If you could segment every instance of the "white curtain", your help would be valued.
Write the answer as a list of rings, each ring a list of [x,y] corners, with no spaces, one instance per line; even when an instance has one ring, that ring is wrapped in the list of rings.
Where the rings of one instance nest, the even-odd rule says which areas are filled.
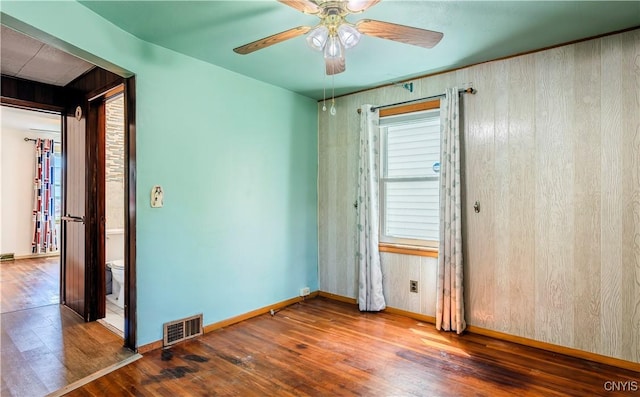
[[[371,105],[363,105],[361,109],[360,140],[357,201],[357,219],[358,249],[356,256],[359,267],[359,291],[358,302],[360,311],[380,311],[386,307],[382,286],[382,274],[378,247],[379,203],[378,183],[379,179],[379,131],[378,124],[379,118],[378,111],[371,112]]]
[[[440,237],[437,281],[436,326],[438,330],[455,331],[459,334],[467,327],[464,318],[462,237],[461,222],[462,213],[461,208],[461,189],[460,180],[461,168],[460,155],[461,151],[460,138],[459,95],[457,87],[446,90],[445,97],[441,102],[441,160],[440,183]]]

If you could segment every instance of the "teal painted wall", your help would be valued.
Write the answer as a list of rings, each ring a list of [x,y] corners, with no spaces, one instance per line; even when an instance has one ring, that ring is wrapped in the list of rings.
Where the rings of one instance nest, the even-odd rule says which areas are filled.
[[[162,338],[162,323],[201,312],[206,325],[296,296],[302,286],[317,290],[317,105],[313,100],[142,41],[123,31],[76,2],[12,2],[2,1],[3,23],[64,47],[77,54],[96,55],[90,60],[105,66],[110,62],[136,74],[137,91],[137,236],[138,347]],[[161,184],[165,190],[164,208],[152,209],[149,203],[151,186]]]

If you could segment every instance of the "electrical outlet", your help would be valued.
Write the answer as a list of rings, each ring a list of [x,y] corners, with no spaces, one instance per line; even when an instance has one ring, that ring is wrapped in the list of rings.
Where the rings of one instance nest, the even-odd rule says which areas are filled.
[[[414,293],[418,293],[418,281],[414,280],[410,280],[410,292]]]
[[[300,296],[302,297],[310,295],[310,289],[309,287],[305,287],[305,288],[300,289]]]

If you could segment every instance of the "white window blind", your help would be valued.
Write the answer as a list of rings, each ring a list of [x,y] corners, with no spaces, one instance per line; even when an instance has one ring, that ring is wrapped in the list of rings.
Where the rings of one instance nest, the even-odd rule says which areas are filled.
[[[385,118],[381,122],[382,133],[381,164],[383,165],[381,183],[381,241],[394,243],[437,246],[439,235],[439,184],[440,140],[440,124],[439,109],[402,116]]]

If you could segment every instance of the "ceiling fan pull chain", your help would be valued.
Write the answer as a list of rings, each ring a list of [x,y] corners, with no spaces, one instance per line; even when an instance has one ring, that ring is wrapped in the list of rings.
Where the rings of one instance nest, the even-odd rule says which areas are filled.
[[[333,116],[335,116],[337,111],[336,112],[335,101],[335,75],[332,75],[332,101],[330,110],[330,114]]]
[[[325,73],[323,80],[323,102],[322,111],[325,112],[326,112],[327,108],[326,107],[326,75]]]

